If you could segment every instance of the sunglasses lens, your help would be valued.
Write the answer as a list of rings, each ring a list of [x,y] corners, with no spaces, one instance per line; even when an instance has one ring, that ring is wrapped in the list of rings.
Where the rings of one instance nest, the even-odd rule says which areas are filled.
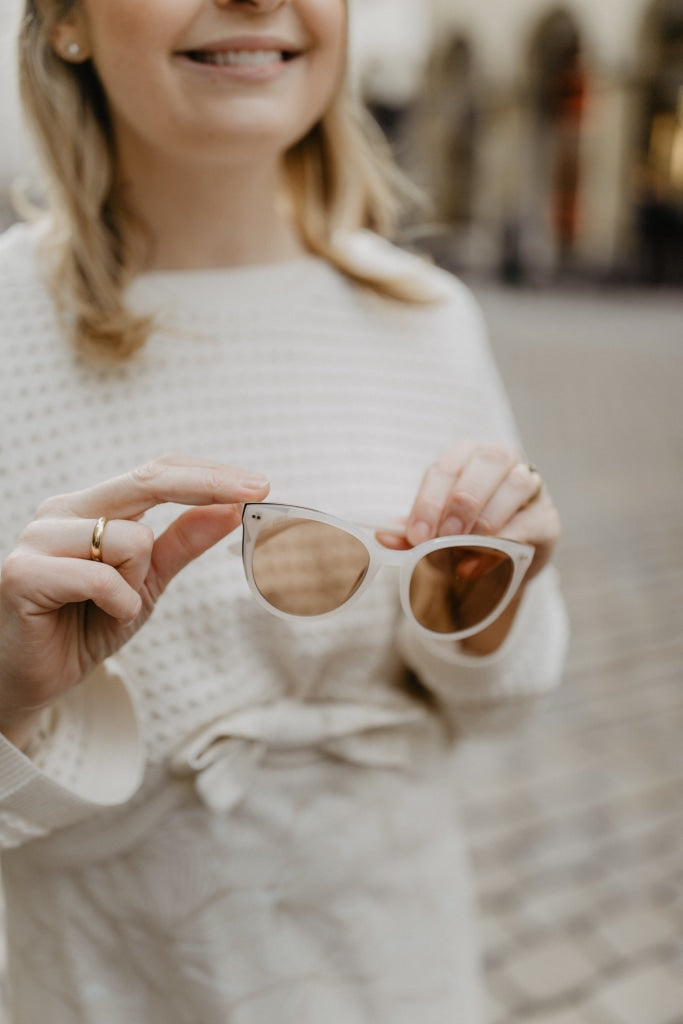
[[[323,614],[341,606],[355,593],[365,577],[369,566],[369,554],[365,545],[355,537],[332,525],[304,519],[287,518],[270,525],[259,534],[255,544],[252,563],[254,581],[262,596],[276,609],[295,616],[313,616]]]
[[[489,548],[472,546],[465,547],[457,546],[438,550],[424,556],[415,566],[410,582],[410,605],[416,619],[422,626],[436,633],[447,634],[475,627],[486,619],[502,600],[512,579],[514,566],[510,557],[503,552]]]

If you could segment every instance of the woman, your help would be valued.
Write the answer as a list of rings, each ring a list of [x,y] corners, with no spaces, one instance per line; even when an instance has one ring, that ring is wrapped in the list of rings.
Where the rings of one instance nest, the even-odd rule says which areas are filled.
[[[481,1016],[471,885],[447,777],[455,736],[555,684],[561,670],[567,628],[550,560],[559,530],[557,512],[536,471],[526,465],[473,301],[460,283],[381,241],[394,212],[384,160],[367,141],[343,89],[347,11],[342,0],[27,0],[20,38],[22,94],[50,175],[49,212],[34,225],[13,227],[1,241],[3,560],[0,593],[0,812],[12,1006],[16,1022],[174,1022],[480,1022]],[[533,561],[514,597],[492,623],[436,637],[400,610],[396,577],[386,570],[331,618],[282,618],[252,601],[241,565],[220,541],[239,526],[244,504],[260,530],[265,497],[356,521],[405,523],[405,529],[373,535],[341,525],[373,558],[406,559],[405,550],[436,537],[479,535],[524,543],[507,547]],[[476,579],[487,563],[478,548],[460,574]]]

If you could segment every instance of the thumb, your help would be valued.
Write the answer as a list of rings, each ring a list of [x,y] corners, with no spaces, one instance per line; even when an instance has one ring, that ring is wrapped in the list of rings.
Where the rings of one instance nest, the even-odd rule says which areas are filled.
[[[194,507],[183,513],[156,540],[152,557],[151,571],[155,578],[155,589],[159,594],[178,572],[240,525],[241,521],[241,506],[232,504]]]

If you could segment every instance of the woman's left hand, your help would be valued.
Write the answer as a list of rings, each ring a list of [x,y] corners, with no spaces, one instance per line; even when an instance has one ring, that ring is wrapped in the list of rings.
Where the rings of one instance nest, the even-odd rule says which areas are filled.
[[[437,536],[472,534],[503,537],[532,545],[535,549],[535,556],[525,578],[526,583],[549,562],[560,534],[559,514],[539,473],[529,465],[517,450],[497,445],[462,441],[451,445],[426,471],[406,524],[406,540],[411,547]],[[465,642],[467,647],[487,654],[501,643],[512,622],[520,599],[516,599],[501,619],[487,630]],[[382,542],[397,546],[395,541],[382,537]]]
[[[538,472],[528,465],[517,450],[495,445],[480,445],[464,440],[449,447],[425,473],[407,522],[406,534],[411,546],[440,535],[478,534],[503,537],[533,545],[537,551],[526,579],[537,573],[550,559],[560,533],[560,522],[558,512]]]

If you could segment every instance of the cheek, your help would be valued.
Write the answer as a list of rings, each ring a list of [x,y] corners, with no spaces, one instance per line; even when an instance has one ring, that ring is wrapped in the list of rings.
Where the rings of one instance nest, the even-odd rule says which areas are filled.
[[[164,0],[87,0],[87,29],[95,66],[103,80],[110,78],[120,86],[125,86],[124,76],[139,79],[156,55],[161,52],[165,44],[164,35],[170,20],[168,10],[164,11]]]
[[[345,75],[347,60],[347,35],[348,29],[346,3],[342,0],[326,0],[321,4],[312,4],[316,9],[316,17],[311,18],[311,26],[314,30],[320,46],[319,74],[321,91],[319,97],[324,96],[328,101],[337,90]]]
[[[140,12],[146,7],[144,0],[137,0],[137,9],[131,10],[131,3],[121,3],[117,9],[111,9],[109,4],[101,6],[107,8],[92,26],[90,33],[93,63],[113,110],[134,116],[139,106],[144,106],[145,96],[158,93],[158,87],[165,75],[160,57],[162,43],[159,30],[149,16],[142,17]]]
[[[180,16],[178,3],[170,0],[166,3],[162,0],[81,0],[87,31],[91,33],[94,41],[99,40],[106,43],[120,39],[127,39],[130,45],[134,45],[138,37],[150,39],[156,37],[157,44],[169,24],[178,23]]]
[[[348,40],[348,17],[346,3],[342,0],[329,0],[327,7],[326,28],[325,34],[331,55],[335,60],[335,65],[340,72],[346,64]]]

